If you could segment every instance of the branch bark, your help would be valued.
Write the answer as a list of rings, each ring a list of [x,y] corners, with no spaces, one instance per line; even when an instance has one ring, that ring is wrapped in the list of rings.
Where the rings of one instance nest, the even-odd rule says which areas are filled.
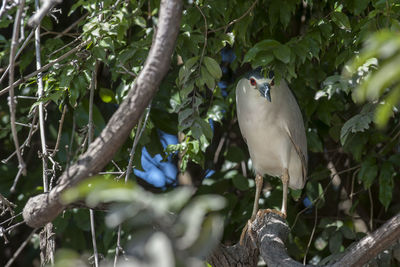
[[[32,227],[39,227],[55,219],[65,206],[61,201],[61,194],[67,189],[81,181],[97,173],[111,160],[113,156],[128,136],[131,130],[137,123],[140,117],[155,94],[163,78],[168,70],[176,39],[179,31],[182,6],[182,0],[162,0],[160,6],[160,12],[157,32],[144,67],[128,94],[126,98],[111,118],[108,123],[99,136],[89,147],[86,153],[80,156],[77,162],[64,171],[59,180],[58,184],[47,194],[43,194],[30,198],[23,209],[23,216],[26,223]]]
[[[223,267],[236,266],[255,267],[257,265],[259,254],[269,266],[282,266],[289,267],[312,266],[310,265],[304,265],[291,258],[287,253],[285,245],[285,240],[287,239],[290,229],[286,222],[277,214],[270,212],[269,213],[259,212],[251,227],[253,236],[257,247],[253,247],[251,239],[248,234],[243,246],[237,244],[230,246],[221,245],[207,258],[207,262],[213,266]],[[343,266],[362,266],[376,257],[379,253],[393,245],[400,237],[400,212],[384,224],[378,229],[372,233],[366,236],[358,242],[348,248],[344,253],[337,261],[326,266],[336,267]]]

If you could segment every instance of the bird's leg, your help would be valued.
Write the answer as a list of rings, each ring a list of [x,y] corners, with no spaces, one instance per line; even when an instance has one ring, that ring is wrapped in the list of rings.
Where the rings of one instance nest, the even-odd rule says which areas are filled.
[[[289,178],[290,180],[288,169],[286,168],[282,176],[283,190],[282,207],[281,211],[284,216],[286,217],[287,207],[287,200],[288,190]]]
[[[253,209],[251,218],[252,222],[255,218],[259,208],[259,201],[260,195],[263,185],[263,178],[260,174],[256,174],[255,180],[256,186],[256,191],[255,198],[253,206]]]
[[[243,242],[246,232],[248,232],[252,241],[255,246],[255,240],[251,232],[251,224],[255,219],[259,208],[258,204],[263,185],[263,178],[260,174],[256,174],[255,180],[256,186],[256,191],[252,214],[251,218],[247,223],[243,229],[241,235],[240,240],[240,244],[243,245]]]

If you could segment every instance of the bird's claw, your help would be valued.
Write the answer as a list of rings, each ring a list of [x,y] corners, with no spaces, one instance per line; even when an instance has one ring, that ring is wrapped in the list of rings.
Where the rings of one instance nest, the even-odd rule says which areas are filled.
[[[281,217],[281,218],[286,219],[287,217],[286,213],[282,212],[278,210],[272,209],[262,209],[257,212],[257,217],[259,217],[265,215],[267,213],[271,213],[271,212],[276,214]]]
[[[244,245],[244,241],[247,233],[252,241],[253,247],[257,247],[256,240],[252,230],[252,225],[256,217],[263,217],[265,214],[270,213],[274,213],[281,217],[281,218],[286,219],[287,215],[284,213],[278,210],[272,209],[260,209],[254,217],[249,220],[243,229],[241,234],[239,243],[242,247]]]
[[[244,245],[244,240],[247,232],[252,242],[254,248],[258,247],[257,246],[256,241],[254,235],[252,231],[252,224],[254,220],[255,219],[250,219],[245,226],[242,231],[240,238],[239,244],[242,246]]]

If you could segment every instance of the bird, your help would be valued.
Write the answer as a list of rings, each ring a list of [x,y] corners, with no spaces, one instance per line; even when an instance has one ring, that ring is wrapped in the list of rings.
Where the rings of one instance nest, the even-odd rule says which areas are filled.
[[[301,112],[296,100],[286,82],[282,79],[276,84],[273,71],[269,71],[268,75],[264,76],[260,67],[247,73],[238,83],[236,89],[236,102],[238,123],[243,139],[247,145],[255,174],[256,193],[251,217],[242,232],[240,243],[242,244],[245,234],[249,228],[251,223],[255,218],[258,211],[258,204],[263,184],[263,175],[268,175],[278,177],[282,180],[283,187],[282,206],[280,212],[275,210],[265,210],[275,212],[285,219],[287,210],[287,201],[288,187],[295,189],[303,189],[306,182],[308,155],[307,157],[307,142],[304,124]]]

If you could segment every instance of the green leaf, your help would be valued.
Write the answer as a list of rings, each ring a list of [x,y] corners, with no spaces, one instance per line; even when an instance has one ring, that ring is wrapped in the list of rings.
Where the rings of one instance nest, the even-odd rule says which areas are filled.
[[[206,84],[209,89],[213,90],[215,86],[215,81],[214,79],[203,65],[201,68],[201,76],[203,80],[204,80]]]
[[[249,189],[249,180],[245,177],[242,175],[238,173],[232,179],[233,185],[238,189],[242,191],[245,191]]]
[[[344,30],[346,30],[350,31],[351,29],[351,27],[349,19],[345,14],[341,12],[336,12],[336,11],[332,13],[332,19],[335,24],[340,28]]]
[[[267,39],[259,42],[248,51],[245,56],[243,62],[249,62],[255,59],[258,53],[262,51],[265,51],[270,50],[280,45],[280,44],[278,41],[269,39]]]
[[[393,114],[393,111],[400,99],[400,86],[396,86],[398,87],[393,88],[387,96],[382,104],[379,104],[376,111],[374,120],[379,128],[383,128],[387,123],[389,119]],[[400,71],[400,67],[399,65],[399,69]]]
[[[365,190],[366,189],[370,188],[378,174],[378,167],[376,164],[375,158],[371,157],[368,157],[367,159],[362,162],[360,172],[359,170],[358,176],[358,180],[363,182],[364,186]]]
[[[381,169],[379,179],[379,199],[382,204],[385,208],[386,211],[392,199],[392,194],[394,186],[393,178],[394,169],[391,163],[389,162],[384,162],[381,167]]]
[[[222,72],[220,67],[218,63],[212,58],[208,57],[204,57],[204,63],[208,71],[214,78],[219,80],[222,76]]]
[[[228,149],[228,151],[226,153],[225,159],[230,161],[232,162],[236,162],[238,163],[246,159],[244,152],[238,147],[236,146],[230,146]]]
[[[194,111],[193,112],[193,108],[190,107],[179,112],[178,117],[178,121],[180,130],[183,130],[191,126],[193,122],[193,120],[192,116]]]
[[[115,102],[115,95],[113,91],[109,89],[105,88],[100,88],[99,93],[100,97],[102,100],[102,101],[106,103]]]
[[[347,121],[343,126],[341,130],[340,140],[341,140],[342,145],[344,145],[350,133],[364,132],[364,130],[368,129],[371,122],[372,122],[373,118],[373,113],[374,112],[371,111],[367,112],[356,115]]]
[[[309,131],[306,133],[307,137],[307,142],[309,150],[313,152],[322,152],[323,150],[323,146],[321,141],[318,135],[315,131]]]
[[[286,64],[290,62],[291,51],[289,47],[286,45],[280,45],[273,49],[273,53],[275,57],[281,61]]]
[[[330,237],[329,242],[329,249],[332,254],[334,254],[340,252],[340,249],[342,245],[343,237],[342,233],[339,231],[337,231]]]
[[[280,1],[280,9],[279,7],[280,15],[280,20],[284,28],[286,29],[290,21],[291,17],[291,10],[290,6],[289,1]]]
[[[143,28],[146,28],[146,20],[142,17],[139,16],[135,16],[134,21],[135,24]]]
[[[261,51],[261,52],[257,54],[257,58],[253,60],[251,64],[252,66],[252,68],[256,68],[260,66],[266,66],[274,60],[274,57],[271,51]]]

